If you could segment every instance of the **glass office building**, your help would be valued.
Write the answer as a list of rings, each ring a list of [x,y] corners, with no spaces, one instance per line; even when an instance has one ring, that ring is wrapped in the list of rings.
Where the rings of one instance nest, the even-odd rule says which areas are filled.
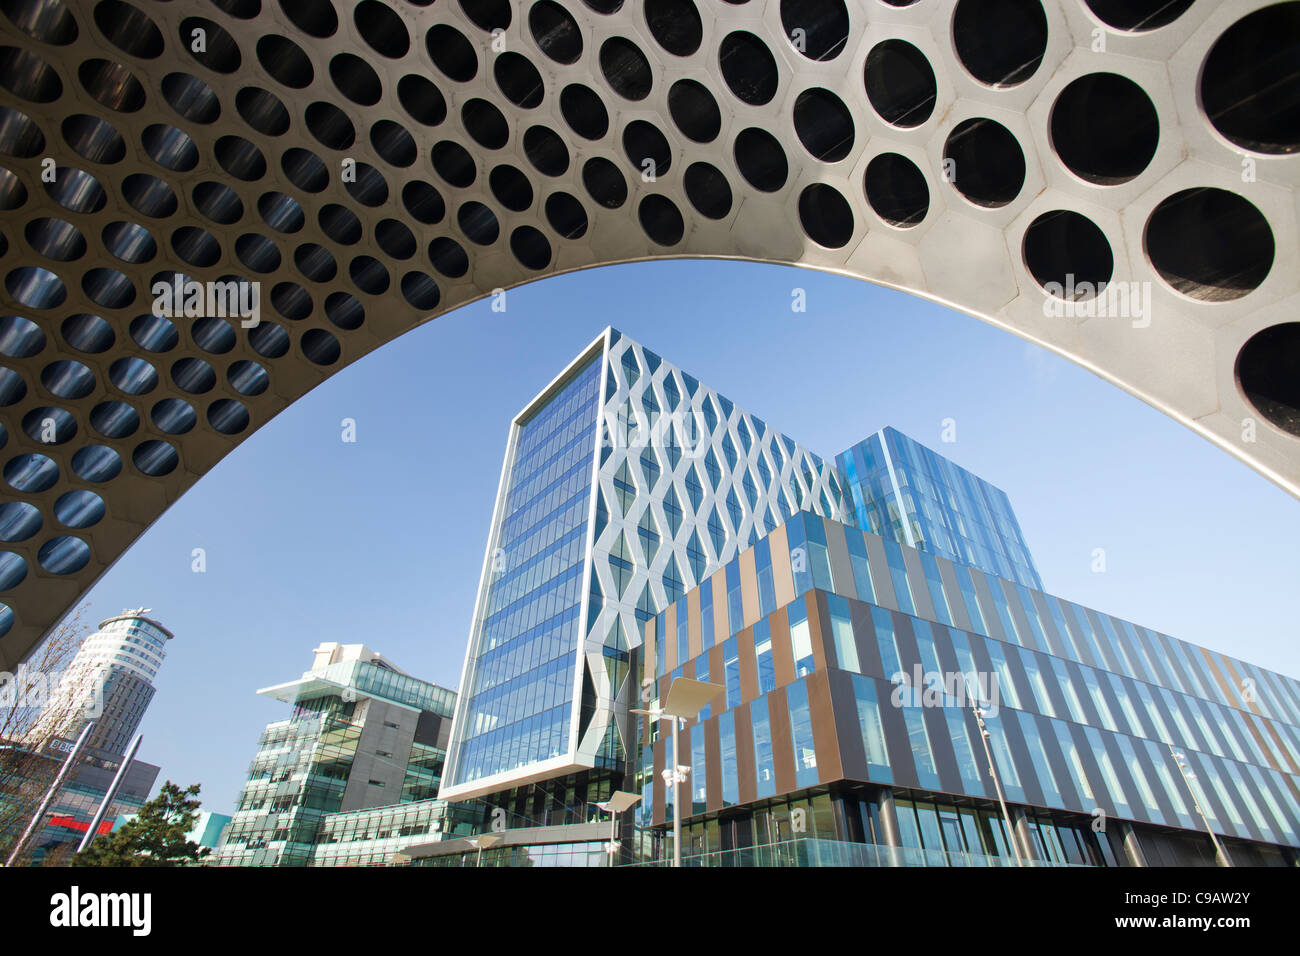
[[[997,487],[889,426],[836,456],[836,464],[844,475],[858,528],[933,554],[940,555],[1039,590],[1043,586],[1007,495]]]
[[[886,861],[962,860],[1000,865],[1017,854],[1060,865],[1203,860],[1197,802],[1241,859],[1288,860],[1296,826],[1296,683],[1046,595],[1006,493],[889,427],[828,462],[618,332],[609,328],[517,416],[511,425],[453,728],[442,798],[480,800],[479,826],[531,831],[519,845],[563,845],[539,829],[583,827],[605,818],[595,807],[617,789],[643,793],[636,834],[620,860],[652,859],[663,852],[665,745],[629,711],[644,699],[642,686],[684,675],[727,684],[726,698],[708,707],[682,744],[695,771],[684,800],[693,847],[710,854],[809,838],[890,847]],[[928,672],[953,673],[954,658],[979,686],[1004,695],[986,718],[1018,817],[1009,825],[994,811],[962,685],[929,707],[924,689],[886,712],[898,671],[923,686]],[[469,848],[425,847],[413,859],[469,859]],[[838,850],[802,848],[771,859],[838,860]],[[1268,685],[1249,706],[1219,681]],[[1103,816],[1122,837],[1100,841],[1090,824]],[[1194,803],[1185,780],[1206,781]]]
[[[314,666],[298,680],[258,691],[293,706],[292,717],[266,726],[232,819],[209,862],[214,865],[290,866],[311,864],[324,824],[331,814],[430,800],[438,794],[456,693],[410,676],[363,645],[323,644],[315,650]]]
[[[511,425],[462,682],[442,797],[452,800],[499,795],[522,820],[548,818],[554,808],[524,809],[521,789],[545,780],[558,781],[570,809],[617,784],[627,763],[629,735],[627,707],[638,691],[632,664],[644,622],[800,508],[849,521],[840,475],[833,466],[616,330],[608,329],[521,412]]]
[[[719,683],[721,695],[679,733],[680,761],[692,769],[679,794],[685,819],[683,853],[702,865],[761,862],[756,846],[773,859],[816,853],[791,848],[802,840],[831,840],[865,845],[855,854],[820,854],[830,861],[868,865],[1004,865],[1018,857],[1042,865],[1210,865],[1216,858],[1208,827],[1236,865],[1300,865],[1300,682],[979,570],[816,515],[800,514],[647,624],[646,674],[661,697],[676,676]],[[657,725],[642,726],[639,823],[658,835],[671,829],[672,792],[661,776],[672,757]],[[1001,814],[974,707],[979,705],[1010,814]],[[662,837],[641,842],[643,851],[663,857],[669,852]]]

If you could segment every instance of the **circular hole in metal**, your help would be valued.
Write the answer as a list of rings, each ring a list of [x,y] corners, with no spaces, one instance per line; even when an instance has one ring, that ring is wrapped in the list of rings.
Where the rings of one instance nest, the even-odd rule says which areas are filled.
[[[921,125],[931,117],[937,97],[937,87],[934,72],[928,61],[918,48],[903,40],[891,39],[875,44],[865,62],[864,77],[867,95],[877,113],[889,124],[904,128],[912,128]]]
[[[666,197],[656,194],[650,194],[642,199],[638,207],[638,218],[643,229],[653,242],[662,246],[671,246],[681,241],[684,234],[684,221],[680,212],[674,203]]]
[[[402,260],[411,258],[417,250],[417,242],[411,230],[403,223],[398,220],[389,218],[380,221],[375,228],[376,241],[386,254],[395,259]]]
[[[87,528],[104,518],[104,499],[92,492],[80,488],[61,494],[55,503],[55,517],[65,528]]]
[[[416,74],[408,74],[398,82],[398,98],[404,109],[418,122],[427,126],[439,125],[445,119],[447,111],[445,98],[434,84],[425,78]]]
[[[403,205],[411,216],[421,223],[433,224],[441,221],[445,214],[445,203],[437,189],[424,181],[415,180],[407,183],[402,192]]]
[[[557,192],[548,197],[544,207],[547,221],[561,238],[576,239],[584,235],[588,227],[588,217],[581,203],[573,196],[565,192]]]
[[[726,35],[720,46],[720,65],[724,80],[734,95],[744,103],[757,106],[764,105],[772,100],[776,93],[779,77],[775,59],[763,41],[753,34],[745,31],[737,31]]]
[[[174,383],[184,391],[193,394],[202,394],[208,392],[216,385],[217,379],[216,374],[211,365],[202,359],[187,357],[176,361],[171,368],[171,376]]]
[[[429,259],[434,268],[442,274],[450,278],[459,278],[467,273],[469,266],[468,257],[463,247],[454,240],[448,237],[438,237],[431,241],[429,249]]]
[[[127,113],[138,111],[145,104],[147,97],[143,86],[136,76],[123,65],[106,59],[96,58],[84,61],[78,69],[78,75],[83,88],[100,104],[115,111]]]
[[[192,197],[199,212],[214,222],[225,225],[233,224],[242,218],[244,210],[242,199],[232,190],[223,184],[211,181],[205,181],[198,184],[193,190]]]
[[[42,256],[59,261],[71,261],[83,257],[87,248],[86,240],[78,228],[65,220],[49,217],[42,217],[28,222],[24,230],[25,238],[32,249]]]
[[[1275,239],[1267,221],[1254,204],[1233,192],[1215,188],[1191,188],[1174,194],[1161,201],[1149,216],[1144,232],[1144,247],[1153,267],[1165,282],[1184,295],[1203,301],[1221,302],[1243,297],[1258,287],[1270,272],[1275,256]]]
[[[256,50],[259,61],[270,76],[283,85],[295,89],[303,89],[310,85],[314,78],[314,68],[310,59],[300,46],[283,36],[271,34],[259,39]]]
[[[705,143],[713,141],[720,132],[721,124],[720,110],[712,94],[701,84],[691,79],[681,79],[669,88],[668,103],[670,114],[681,132],[694,142]]]
[[[323,366],[329,366],[338,361],[341,355],[341,347],[337,339],[330,333],[322,329],[309,329],[303,335],[300,343],[303,354],[312,363]]]
[[[353,258],[349,265],[349,274],[352,281],[361,291],[371,295],[381,295],[388,290],[391,284],[390,276],[385,266],[376,259],[370,256],[362,255]]]
[[[172,445],[162,440],[151,439],[140,443],[132,452],[132,461],[136,468],[148,477],[161,477],[173,472],[179,463],[179,455]]]
[[[107,438],[117,439],[129,436],[137,430],[140,422],[138,413],[128,404],[118,401],[101,402],[92,409],[89,418],[91,426],[95,431]]]
[[[1027,269],[1038,284],[1052,297],[1070,300],[1082,300],[1094,297],[1103,283],[1108,283],[1113,273],[1113,254],[1109,243],[1101,229],[1085,216],[1070,210],[1054,210],[1038,216],[1027,229],[1022,244],[1022,255]]]
[[[532,126],[524,133],[523,142],[525,154],[534,167],[547,176],[558,177],[568,170],[570,160],[568,150],[563,140],[551,129],[541,126]]]
[[[57,575],[73,574],[83,569],[89,563],[91,556],[91,549],[82,539],[71,536],[60,536],[45,542],[38,551],[38,562],[44,570]]]
[[[161,431],[170,435],[182,435],[192,430],[197,423],[197,414],[189,403],[177,398],[167,398],[156,403],[150,413],[154,425]]]
[[[432,163],[436,172],[452,186],[463,189],[471,186],[477,176],[477,167],[471,154],[462,146],[450,140],[444,140],[435,144],[431,152]]]
[[[11,315],[0,317],[0,354],[14,358],[27,358],[38,354],[46,345],[46,335],[39,325],[24,317]]]
[[[256,396],[265,392],[269,386],[269,376],[265,369],[257,363],[246,360],[239,360],[231,364],[227,372],[227,379],[233,389],[242,394],[248,396]]]
[[[955,189],[971,202],[984,207],[994,208],[1007,205],[1019,195],[1025,181],[1026,165],[1023,152],[1014,135],[1003,125],[987,118],[972,118],[959,123],[950,134],[944,145],[944,160],[950,161],[951,177],[947,177]]]
[[[295,147],[286,151],[282,158],[281,165],[285,174],[294,185],[307,192],[314,193],[321,192],[329,183],[329,172],[322,160],[313,153],[305,149]]]
[[[131,206],[143,215],[152,218],[164,218],[173,214],[178,209],[178,200],[170,186],[162,180],[149,174],[135,173],[127,177],[122,183],[121,189],[123,197]]]
[[[1049,123],[1052,145],[1061,161],[1074,174],[1091,183],[1109,185],[1130,181],[1145,170],[1154,156],[1159,141],[1159,122],[1155,108],[1147,94],[1132,80],[1114,73],[1093,73],[1074,80],[1058,95],[1053,105]]]
[[[542,0],[531,7],[529,14],[529,27],[534,39],[542,51],[553,60],[566,65],[576,63],[580,57],[583,49],[582,33],[577,23],[569,12],[553,0]]]
[[[430,57],[436,67],[449,78],[457,82],[469,82],[477,74],[478,62],[474,47],[460,31],[447,24],[437,24],[430,28],[426,35],[426,46]]]
[[[432,277],[422,272],[412,270],[404,274],[401,281],[401,290],[404,298],[414,308],[425,311],[435,308],[440,298],[440,293],[436,283]]]
[[[111,447],[100,445],[90,445],[78,450],[73,456],[71,464],[75,474],[83,480],[94,483],[101,483],[113,479],[120,473],[122,464],[120,455]]]
[[[734,155],[739,171],[749,184],[760,191],[775,192],[784,186],[788,177],[788,162],[781,146],[774,136],[765,130],[755,127],[751,127],[741,131],[736,137]]]
[[[135,7],[120,0],[102,0],[95,6],[94,17],[97,26],[106,39],[125,52],[140,59],[153,59],[162,54],[165,45],[162,33],[150,18]]]
[[[828,248],[840,248],[847,244],[853,235],[854,223],[852,212],[848,202],[835,188],[823,183],[814,183],[804,188],[800,195],[798,206],[801,225],[808,237],[818,244]]]
[[[1238,354],[1235,365],[1236,378],[1247,399],[1267,421],[1291,435],[1300,437],[1300,322],[1287,322],[1272,326],[1254,334],[1245,344]]]
[[[560,104],[562,114],[569,125],[579,135],[589,140],[598,140],[608,131],[609,119],[607,110],[597,94],[587,86],[579,83],[571,83],[561,91]]]
[[[526,176],[515,167],[503,164],[494,168],[489,175],[489,184],[495,198],[507,209],[517,212],[522,212],[531,206],[534,195],[532,186]]]
[[[166,124],[153,124],[145,129],[142,135],[142,144],[152,160],[167,169],[179,172],[186,172],[196,167],[200,159],[198,148],[187,134],[176,128]]]
[[[583,166],[583,182],[590,195],[601,206],[611,209],[619,208],[627,200],[628,190],[626,180],[614,163],[602,157],[592,157]]]
[[[50,406],[41,406],[29,410],[23,417],[21,424],[22,430],[34,441],[43,445],[54,445],[63,444],[75,437],[77,430],[77,423],[71,414],[64,409]]]
[[[1035,0],[959,0],[953,15],[952,34],[954,48],[963,66],[979,82],[998,88],[1015,86],[1029,79],[1038,69],[1046,51],[1048,32],[1047,18],[1040,3]]]
[[[722,219],[730,212],[733,200],[731,188],[725,176],[714,166],[705,162],[696,162],[686,169],[683,179],[683,183],[688,199],[698,212],[710,219]]]
[[[154,315],[140,315],[133,319],[129,328],[129,333],[136,344],[150,352],[161,353],[169,351],[179,343],[179,333],[169,319]]]
[[[364,106],[374,106],[382,96],[382,84],[376,71],[364,59],[347,52],[337,54],[330,60],[329,71],[335,86],[350,100]]]
[[[351,331],[361,327],[365,319],[365,311],[360,301],[350,294],[341,292],[336,292],[331,294],[326,298],[324,306],[326,316],[332,324],[346,331]]]

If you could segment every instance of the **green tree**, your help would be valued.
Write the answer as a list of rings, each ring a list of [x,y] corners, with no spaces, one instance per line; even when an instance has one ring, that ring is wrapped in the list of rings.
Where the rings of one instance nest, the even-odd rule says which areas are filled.
[[[96,840],[85,852],[77,854],[71,865],[78,866],[134,867],[139,866],[181,866],[196,863],[211,851],[187,839],[187,835],[194,826],[201,801],[197,799],[201,785],[195,784],[183,790],[167,780],[158,796],[143,805],[136,817],[110,836]]]

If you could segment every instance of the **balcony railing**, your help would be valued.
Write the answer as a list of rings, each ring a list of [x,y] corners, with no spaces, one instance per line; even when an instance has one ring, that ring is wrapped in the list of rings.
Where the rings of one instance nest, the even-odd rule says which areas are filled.
[[[772,844],[682,856],[682,867],[1016,867],[1015,858],[962,852],[856,843],[814,838],[801,838]],[[1071,867],[1085,865],[1042,860],[1025,861],[1024,865],[1036,867]],[[673,865],[670,857],[665,859],[626,864],[630,866],[666,867]]]

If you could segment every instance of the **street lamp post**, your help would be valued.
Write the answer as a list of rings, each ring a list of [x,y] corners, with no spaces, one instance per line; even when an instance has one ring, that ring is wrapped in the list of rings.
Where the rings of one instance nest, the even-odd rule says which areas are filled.
[[[986,712],[976,703],[972,708],[979,727],[987,758],[989,762],[989,772],[994,782],[1003,818],[1007,828],[1008,841],[1015,857],[1017,866],[1024,866],[1017,843],[1016,833],[1006,804],[1003,790],[989,742],[990,738],[990,732],[987,728],[984,718]]]
[[[613,867],[617,858],[618,847],[617,836],[617,827],[618,817],[634,807],[643,799],[640,795],[624,791],[614,791],[608,800],[596,803],[595,806],[611,815],[611,839],[607,847],[610,857],[610,866]]]
[[[724,685],[679,677],[672,680],[668,693],[658,709],[630,711],[659,721],[668,716],[672,722],[671,743],[673,768],[665,773],[665,779],[671,782],[673,802],[673,830],[674,834],[673,857],[673,867],[681,867],[681,804],[678,785],[686,779],[691,768],[680,765],[678,749],[678,726],[680,720],[697,717],[700,711],[725,689]]]
[[[1192,799],[1192,803],[1202,820],[1204,826],[1215,848],[1217,857],[1222,860],[1224,866],[1233,866],[1231,860],[1224,851],[1209,822],[1191,783],[1196,777],[1187,764],[1185,754],[1175,751],[1170,742],[1169,750],[1179,768]]]
[[[471,846],[477,847],[476,868],[481,867],[482,854],[484,849],[493,847],[504,839],[501,834],[493,833],[486,833],[470,838],[468,841]]]

